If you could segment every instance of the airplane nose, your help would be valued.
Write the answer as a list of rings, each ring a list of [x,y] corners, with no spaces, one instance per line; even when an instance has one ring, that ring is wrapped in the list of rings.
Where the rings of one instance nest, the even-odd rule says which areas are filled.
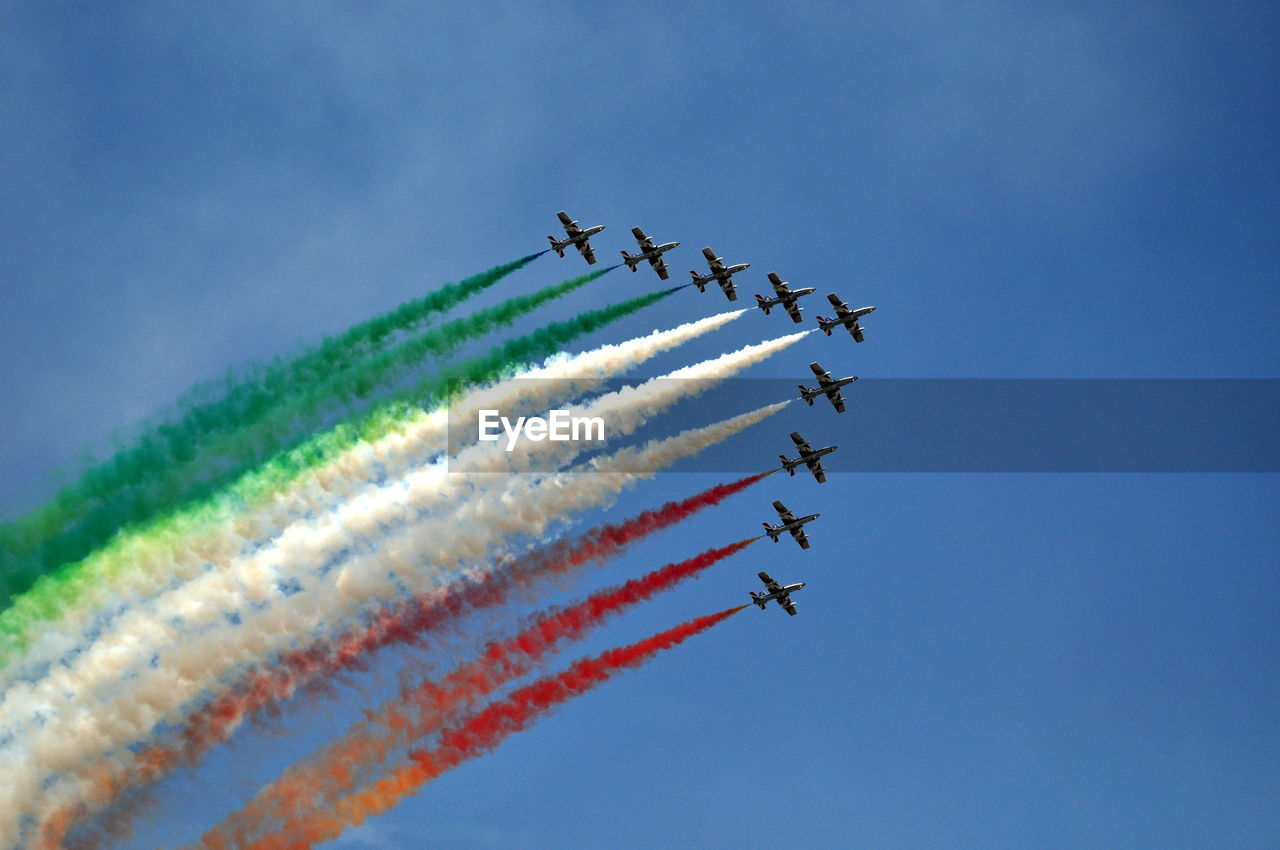
[[[871,306],[870,308],[869,306],[868,313],[873,312],[877,309],[875,306]]]

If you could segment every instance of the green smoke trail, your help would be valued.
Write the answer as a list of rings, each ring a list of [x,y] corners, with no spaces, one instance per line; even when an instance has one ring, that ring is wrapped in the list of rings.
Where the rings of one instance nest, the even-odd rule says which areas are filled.
[[[11,553],[4,564],[9,594],[22,593],[41,575],[62,564],[78,561],[122,528],[139,523],[214,492],[277,453],[302,442],[337,407],[366,396],[380,385],[429,358],[448,356],[466,342],[510,323],[540,306],[580,288],[606,274],[611,268],[588,273],[525,295],[517,296],[440,326],[313,383],[241,427],[202,446],[196,456],[182,463],[167,462],[159,455],[151,465],[136,471],[137,483],[90,507],[81,520],[39,542],[25,558]]]
[[[445,367],[356,420],[345,422],[287,451],[239,478],[234,484],[187,507],[118,536],[88,559],[43,575],[6,610],[0,613],[0,669],[8,665],[28,646],[39,628],[72,609],[100,604],[109,594],[111,582],[129,570],[147,569],[147,564],[162,565],[174,545],[212,523],[224,522],[237,513],[251,510],[307,472],[317,469],[360,442],[371,442],[402,428],[409,421],[477,385],[499,381],[529,368],[528,364],[560,352],[576,339],[650,306],[684,287],[676,287],[640,296],[556,322],[493,347],[489,352]]]
[[[539,257],[538,253],[505,263],[407,302],[388,313],[359,324],[294,357],[253,368],[244,378],[229,378],[222,397],[203,403],[179,403],[178,419],[170,423],[147,425],[132,445],[85,472],[35,511],[0,528],[0,606],[14,593],[22,591],[42,571],[81,556],[126,521],[143,518],[120,494],[175,464],[190,463],[202,456],[207,440],[259,420],[317,383],[355,366],[384,347],[395,334],[416,330],[443,312],[476,295]],[[68,526],[79,522],[81,527],[68,535]]]

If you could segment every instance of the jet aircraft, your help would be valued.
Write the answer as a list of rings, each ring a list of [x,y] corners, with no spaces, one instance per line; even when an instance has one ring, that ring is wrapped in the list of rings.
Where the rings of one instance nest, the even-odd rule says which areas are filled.
[[[604,225],[593,226],[584,230],[578,227],[578,222],[570,218],[565,210],[557,214],[567,234],[567,238],[559,242],[552,236],[547,237],[558,256],[564,257],[566,248],[576,246],[588,264],[593,264],[597,261],[589,242],[589,237],[606,229]]]
[[[851,376],[833,380],[829,372],[821,367],[819,363],[811,362],[810,367],[817,379],[819,386],[815,388],[811,388],[802,384],[798,386],[801,393],[800,397],[813,407],[815,397],[825,395],[829,399],[837,412],[845,412],[844,400],[839,389],[858,380],[857,376]]]
[[[796,302],[798,298],[814,292],[816,288],[810,287],[794,290],[790,289],[788,283],[781,280],[775,272],[769,272],[768,277],[773,287],[776,297],[768,299],[758,294],[755,295],[759,308],[763,310],[765,315],[769,315],[771,307],[782,305],[795,323],[802,322],[801,315],[802,309]]]
[[[782,586],[765,572],[761,570],[757,575],[765,585],[766,593],[749,592],[754,604],[765,610],[768,601],[775,600],[790,615],[796,615],[797,609],[790,599],[790,594],[806,586],[803,582]]]
[[[630,255],[625,250],[621,251],[624,262],[632,272],[636,272],[638,263],[643,260],[647,260],[657,273],[660,279],[667,280],[670,275],[660,255],[677,247],[680,242],[670,242],[658,245],[638,227],[633,227],[632,232],[641,250],[637,255]]]
[[[793,432],[789,435],[799,450],[799,457],[791,460],[784,455],[778,455],[783,464],[781,468],[787,471],[794,477],[797,466],[806,465],[819,484],[825,482],[825,471],[821,463],[820,458],[835,451],[839,446],[832,445],[815,450],[804,440],[798,432]]]
[[[795,517],[780,501],[774,501],[773,506],[782,521],[780,525],[773,526],[766,522],[761,524],[764,526],[766,535],[774,542],[778,542],[780,533],[789,532],[803,550],[811,547],[802,525],[819,518],[820,514],[814,514],[799,518]]]
[[[737,299],[735,286],[732,281],[732,275],[749,268],[750,264],[744,263],[728,266],[724,265],[722,258],[718,257],[709,247],[704,247],[702,252],[708,263],[711,274],[703,276],[692,270],[690,272],[694,283],[700,292],[705,292],[705,286],[712,282],[718,282],[728,300],[733,302]]]
[[[846,327],[856,342],[860,343],[864,341],[863,330],[858,323],[858,319],[876,310],[875,306],[866,307],[850,310],[846,302],[842,301],[835,293],[829,293],[828,298],[829,302],[836,308],[836,318],[830,319],[818,315],[817,320],[820,328],[826,335],[831,336],[833,328],[840,326]]]

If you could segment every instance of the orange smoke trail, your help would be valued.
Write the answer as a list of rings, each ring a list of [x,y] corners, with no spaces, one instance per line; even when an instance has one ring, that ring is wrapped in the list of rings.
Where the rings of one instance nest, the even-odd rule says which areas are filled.
[[[713,626],[749,606],[743,605],[691,620],[629,646],[609,650],[592,658],[582,659],[563,672],[539,679],[463,718],[442,732],[438,744],[430,750],[415,750],[409,753],[411,763],[390,771],[367,788],[345,796],[324,812],[314,813],[248,845],[252,850],[295,850],[337,837],[348,826],[358,825],[370,817],[384,813],[431,780],[463,762],[493,750],[509,736],[524,729],[565,702],[597,686],[621,670],[639,666],[654,656]]]
[[[722,547],[710,549],[688,559],[672,563],[622,585],[598,591],[582,601],[562,609],[550,609],[532,618],[525,628],[510,638],[489,643],[480,657],[459,666],[439,682],[427,681],[384,706],[381,712],[354,727],[344,737],[289,770],[240,811],[203,836],[205,846],[243,846],[272,823],[301,816],[359,787],[393,752],[439,730],[454,714],[474,708],[500,687],[524,675],[566,641],[577,640],[606,619],[667,589],[745,548],[759,538],[750,538]]]
[[[126,769],[98,767],[90,779],[88,797],[100,810],[129,791],[157,781],[182,764],[197,764],[211,748],[226,741],[248,717],[277,705],[311,682],[362,668],[372,653],[387,646],[414,642],[443,622],[483,608],[504,604],[515,590],[536,584],[552,576],[568,574],[592,561],[603,562],[637,540],[687,518],[751,486],[777,470],[771,470],[713,487],[682,500],[672,501],[618,523],[599,526],[571,540],[557,542],[482,577],[458,580],[438,591],[418,597],[374,615],[370,622],[333,640],[285,654],[272,665],[251,670],[225,693],[195,711],[174,739],[152,743],[135,754]],[[90,815],[89,806],[77,804],[54,812],[41,827],[41,849],[60,847],[69,829]],[[122,811],[106,825],[112,830],[128,830],[128,813]]]

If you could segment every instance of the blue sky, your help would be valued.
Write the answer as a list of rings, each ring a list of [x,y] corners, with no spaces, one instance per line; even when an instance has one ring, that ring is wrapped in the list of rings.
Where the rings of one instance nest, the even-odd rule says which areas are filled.
[[[610,228],[595,240],[602,257],[616,256],[633,224],[684,244],[669,256],[676,278],[697,265],[702,244],[753,267],[738,280],[743,292],[763,291],[765,272],[877,306],[864,345],[813,336],[751,375],[802,378],[809,359],[866,378],[1278,378],[1280,135],[1274,108],[1278,20],[1264,4],[906,4],[506,4],[496,9],[387,3],[227,3],[197,12],[170,4],[6,4],[0,29],[0,281],[0,379],[11,415],[0,420],[0,508],[10,515],[35,504],[76,461],[231,367],[288,352],[440,284],[543,247],[557,209]],[[650,541],[590,581],[616,581],[754,531],[773,497],[822,514],[810,552],[762,541],[684,589],[610,626],[585,648],[604,648],[744,599],[758,569],[807,583],[796,619],[750,611],[589,695],[342,841],[346,847],[543,847],[560,846],[1266,846],[1277,842],[1280,544],[1273,526],[1280,488],[1274,475],[842,473],[826,484],[775,478]],[[137,846],[184,840],[395,683],[387,670],[300,714],[301,733],[264,729],[159,792],[155,821]],[[859,412],[854,386],[847,420],[795,406],[734,444],[768,463],[791,428],[834,443]],[[583,343],[583,348],[722,310],[723,300],[690,290]],[[789,323],[753,314],[651,366],[653,373],[789,330]],[[716,475],[668,474],[583,521],[618,518],[716,482]],[[649,290],[655,278],[619,270],[519,328]],[[484,296],[482,304],[580,272],[580,260],[546,256]]]

